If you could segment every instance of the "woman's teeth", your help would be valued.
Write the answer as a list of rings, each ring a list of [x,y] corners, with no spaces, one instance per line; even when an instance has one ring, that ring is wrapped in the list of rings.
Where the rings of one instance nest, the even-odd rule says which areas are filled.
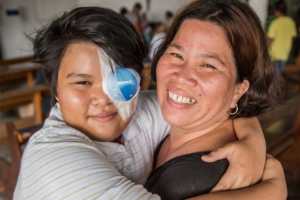
[[[197,101],[196,100],[190,97],[181,96],[171,92],[168,92],[168,95],[171,100],[179,104],[193,104]]]

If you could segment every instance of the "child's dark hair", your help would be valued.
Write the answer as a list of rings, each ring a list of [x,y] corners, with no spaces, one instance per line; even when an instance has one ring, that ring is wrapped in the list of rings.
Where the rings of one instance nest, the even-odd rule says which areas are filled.
[[[129,21],[121,15],[109,9],[97,7],[81,7],[65,13],[47,26],[38,31],[34,41],[34,61],[43,65],[47,76],[51,84],[51,88],[53,96],[56,96],[56,88],[59,66],[66,49],[70,43],[79,42],[87,42],[94,43],[105,51],[117,64],[135,69],[139,74],[143,67],[143,60],[146,53],[144,45],[139,35]]]

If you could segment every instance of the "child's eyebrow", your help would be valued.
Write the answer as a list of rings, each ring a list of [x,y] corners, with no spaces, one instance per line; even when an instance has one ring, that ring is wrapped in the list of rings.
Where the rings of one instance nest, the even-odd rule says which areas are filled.
[[[82,78],[91,78],[92,76],[88,74],[78,73],[71,73],[67,74],[66,78],[71,78],[75,77]]]

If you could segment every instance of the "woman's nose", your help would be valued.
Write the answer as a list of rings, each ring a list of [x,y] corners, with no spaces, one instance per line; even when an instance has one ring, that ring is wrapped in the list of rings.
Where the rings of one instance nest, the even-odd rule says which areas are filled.
[[[178,81],[179,82],[183,84],[185,84],[189,86],[196,86],[197,82],[194,76],[195,76],[195,74],[191,68],[187,66],[183,67],[182,66],[181,70],[177,71],[176,74],[177,72],[177,77],[176,77]]]

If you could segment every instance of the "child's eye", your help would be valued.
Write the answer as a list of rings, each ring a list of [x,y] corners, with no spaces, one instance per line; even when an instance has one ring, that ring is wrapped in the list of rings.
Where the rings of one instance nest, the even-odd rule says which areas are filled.
[[[79,81],[75,82],[75,84],[80,85],[86,86],[90,86],[92,83],[89,81]]]

